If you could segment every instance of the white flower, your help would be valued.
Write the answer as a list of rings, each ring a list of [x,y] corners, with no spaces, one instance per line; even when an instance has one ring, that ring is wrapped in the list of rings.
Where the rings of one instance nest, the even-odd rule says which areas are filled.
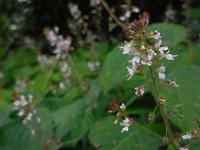
[[[164,80],[165,78],[165,66],[160,66],[162,67],[157,68],[158,76],[159,74],[159,79]]]
[[[146,87],[144,86],[138,86],[140,87],[136,87],[135,90],[136,90],[135,94],[138,96],[142,96],[144,94]]]
[[[19,111],[17,115],[20,117],[24,116],[24,111],[22,110],[23,111]]]
[[[28,95],[29,102],[32,102],[33,99],[33,95],[31,94]]]
[[[65,87],[65,86],[64,82],[60,82],[59,84],[59,88],[62,89],[66,88]]]
[[[188,148],[180,147],[179,150],[190,150]]]
[[[166,55],[166,59],[170,60],[174,60],[175,57],[177,57],[177,55],[167,54]]]
[[[176,85],[178,84],[174,81],[170,81],[169,84],[170,85],[175,87],[179,87],[179,85]]]
[[[130,60],[130,61],[132,65],[135,65],[135,63],[139,63],[140,61],[140,56],[135,56],[135,58],[134,56],[132,60]]]
[[[161,46],[162,42],[162,40],[160,38],[155,44],[154,46],[157,48],[159,48]]]
[[[146,57],[148,56],[142,55],[141,58],[142,59],[141,64],[149,66],[151,66],[152,63],[153,62]]]
[[[129,43],[124,44],[126,45],[119,47],[123,50],[123,54],[129,54],[131,50],[131,44]]]
[[[29,112],[26,118],[26,119],[30,121],[31,119],[32,121],[33,114],[30,112]]]
[[[162,51],[168,50],[168,47],[166,46],[162,46],[164,47],[160,47],[158,51],[162,54],[165,53]]]
[[[165,74],[163,73],[159,73],[159,79],[164,80],[165,78]]]
[[[153,65],[152,64],[152,62],[148,60],[143,60],[142,59],[141,64],[149,66]]]
[[[192,139],[192,136],[189,134],[185,134],[187,135],[183,135],[182,138],[184,140],[188,140]]]
[[[31,135],[34,136],[35,136],[35,130],[33,128],[31,131]]]
[[[127,76],[129,81],[134,74],[134,70],[132,66],[132,68],[128,67],[127,66],[128,74]]]
[[[151,49],[151,50],[146,51],[148,52],[147,59],[151,61],[153,58],[153,57],[157,55],[154,51],[154,50]]]
[[[153,34],[154,39],[161,39],[160,32],[159,33],[156,29],[154,32],[154,36]]]
[[[121,111],[122,110],[125,110],[126,108],[126,106],[123,102],[120,106]]]
[[[128,131],[128,127],[130,126],[130,121],[126,116],[125,120],[124,120],[119,124],[122,126],[124,126],[121,132],[121,133],[125,131]]]

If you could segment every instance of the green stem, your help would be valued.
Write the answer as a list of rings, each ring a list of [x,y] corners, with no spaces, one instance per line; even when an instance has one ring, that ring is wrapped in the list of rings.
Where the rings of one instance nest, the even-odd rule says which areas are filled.
[[[173,135],[169,122],[167,118],[167,115],[165,110],[162,104],[159,103],[160,94],[157,86],[153,71],[152,67],[149,67],[150,71],[150,75],[153,85],[156,95],[157,99],[156,101],[160,109],[161,115],[162,113],[162,117],[164,121],[164,125],[165,124],[167,130],[168,136],[170,142],[176,150],[178,150],[178,146],[177,146],[173,137]]]
[[[68,62],[73,69],[76,76],[82,88],[85,89],[85,86],[87,89],[87,84],[82,78],[78,69],[77,68],[77,67],[73,60],[71,56],[69,54],[68,58]]]

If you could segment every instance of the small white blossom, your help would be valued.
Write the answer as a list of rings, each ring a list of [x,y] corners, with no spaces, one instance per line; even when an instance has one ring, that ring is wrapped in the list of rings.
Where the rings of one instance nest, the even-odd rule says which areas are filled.
[[[33,129],[31,129],[31,135],[34,136],[35,136],[35,130]]]
[[[159,74],[159,79],[164,80],[165,78],[165,66],[160,66],[162,67],[157,68],[158,76]]]
[[[26,118],[28,121],[32,120],[33,115],[32,112],[29,112]]]
[[[174,81],[172,81],[168,84],[172,86],[179,87],[179,85],[176,85],[178,84]]]
[[[71,14],[74,18],[74,19],[78,19],[81,15],[81,13],[78,7],[78,5],[70,2],[68,5],[69,10]]]
[[[33,98],[33,95],[31,94],[29,94],[28,97],[29,102],[32,102]]]
[[[123,15],[118,18],[122,21],[124,21],[130,18],[131,14],[131,11],[129,10],[127,10],[124,15]]]
[[[125,120],[124,120],[119,124],[122,126],[124,126],[121,132],[121,133],[125,131],[127,132],[128,130],[129,125],[130,127],[130,121],[126,116]]]
[[[126,105],[123,103],[120,105],[120,109],[125,110],[126,109]]]
[[[168,47],[166,46],[162,46],[164,47],[160,47],[158,51],[162,54],[165,53],[162,51],[168,50]]]
[[[59,88],[62,89],[66,88],[65,87],[65,86],[64,82],[60,82],[59,84]]]
[[[94,71],[98,69],[100,65],[100,62],[98,61],[88,61],[87,65],[90,70],[90,71]]]
[[[142,96],[144,93],[146,89],[146,87],[144,86],[138,86],[140,87],[136,87],[135,90],[136,90],[135,93],[137,96]]]
[[[128,73],[127,78],[128,76],[128,79],[129,81],[134,74],[134,69],[129,67],[127,67]]]
[[[154,56],[158,55],[154,52],[155,51],[151,49],[151,50],[146,51],[148,52],[147,59],[151,61],[154,57]]]
[[[175,57],[177,57],[177,55],[167,54],[166,55],[166,59],[170,60],[174,60]]]
[[[141,56],[142,59],[141,64],[145,65],[150,66],[152,65],[152,61],[148,59],[148,57],[144,55]]]
[[[179,150],[190,150],[186,147],[185,149],[184,147],[180,147]]]
[[[153,45],[157,48],[159,48],[161,46],[162,42],[162,40],[160,39]]]
[[[24,111],[22,110],[20,111],[19,111],[17,115],[20,117],[24,116]]]
[[[129,43],[124,44],[126,45],[119,47],[123,50],[123,54],[129,54],[131,51],[131,44]]]
[[[130,60],[130,61],[132,65],[135,65],[135,63],[139,63],[140,61],[140,56],[135,56],[135,58],[134,56],[132,60]]]
[[[184,140],[191,140],[192,138],[193,137],[189,134],[185,134],[187,135],[183,135],[182,138]]]
[[[156,29],[153,34],[155,35],[153,35],[154,39],[161,39],[160,32],[159,33]]]

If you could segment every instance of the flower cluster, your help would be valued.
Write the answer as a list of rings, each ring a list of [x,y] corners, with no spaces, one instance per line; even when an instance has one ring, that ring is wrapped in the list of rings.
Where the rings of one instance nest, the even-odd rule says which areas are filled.
[[[55,62],[55,57],[44,55],[39,54],[37,58],[38,61],[41,67],[45,69],[46,68],[50,68]]]
[[[129,21],[130,17],[131,17],[132,13],[140,13],[141,9],[140,11],[140,8],[137,7],[132,5],[131,7],[129,4],[123,4],[122,6],[121,4],[122,11],[124,9],[125,10],[123,14],[123,15],[120,16],[119,19],[124,22],[125,21]]]
[[[65,39],[62,35],[58,34],[59,30],[59,28],[58,27],[54,27],[54,30],[49,30],[47,27],[45,32],[47,39],[51,45],[52,46],[56,47],[55,48],[53,51],[53,52],[56,56],[57,59],[62,59],[62,60],[66,58],[68,53],[72,48],[71,49],[71,44],[72,40],[70,36],[69,36],[66,38]]]
[[[154,68],[158,75],[159,80],[163,82],[167,82],[169,85],[178,86],[174,81],[169,82],[169,80],[165,80],[166,77],[165,72],[166,69],[162,61],[164,59],[170,60],[174,60],[174,58],[178,56],[170,54],[170,51],[168,47],[162,45],[162,39],[161,34],[157,30],[152,32],[148,33],[145,32],[145,28],[147,25],[148,20],[144,19],[145,18],[140,18],[140,20],[136,20],[127,26],[130,28],[131,35],[127,37],[129,37],[130,41],[125,43],[123,46],[120,46],[121,49],[123,54],[126,54],[132,56],[132,58],[129,62],[131,63],[131,65],[127,67],[128,73],[127,77],[129,81],[134,75],[140,71],[143,66],[146,66]],[[136,95],[140,96],[143,95],[145,88],[142,88],[142,90],[140,87],[136,88]],[[161,65],[156,67],[155,67],[153,62],[156,61]]]
[[[93,7],[101,7],[99,6],[101,2],[99,1],[101,0],[90,0],[90,6]]]
[[[27,80],[25,79],[21,79],[17,78],[16,81],[16,91],[19,92],[24,92],[25,88],[26,90],[27,84]]]
[[[99,61],[95,61],[89,60],[91,61],[88,61],[87,65],[91,72],[92,71],[93,72],[97,70],[100,66],[100,62]]]
[[[12,95],[15,100],[13,104],[13,108],[16,112],[17,110],[17,116],[21,118],[22,118],[22,123],[28,125],[31,129],[31,134],[34,135],[35,135],[35,130],[33,126],[32,128],[31,122],[35,122],[40,125],[41,121],[40,117],[38,117],[37,112],[35,109],[33,109],[32,105],[33,95],[29,94],[28,96],[25,96],[16,92],[14,92],[13,95]]]
[[[89,44],[93,44],[98,37],[97,35],[93,33],[91,29],[89,29],[89,25],[88,20],[89,22],[89,17],[88,15],[84,15],[79,8],[80,7],[76,4],[71,2],[68,5],[69,11],[72,17],[73,18],[69,18],[68,26],[71,32],[71,34],[75,35],[80,45],[83,45],[84,43]],[[101,12],[101,7],[99,7],[99,5],[100,1],[96,0],[92,0],[91,4],[90,2],[91,7],[95,7],[94,8],[91,13],[96,14],[100,14],[97,12]],[[98,27],[100,24],[100,20],[95,18],[95,23]]]
[[[50,70],[53,72],[56,66],[57,67],[59,68],[60,77],[62,78],[60,83],[58,85],[59,88],[62,89],[64,88],[66,83],[68,83],[71,78],[72,71],[70,66],[68,64],[68,59],[70,50],[74,49],[71,46],[72,40],[70,36],[69,36],[66,38],[59,34],[59,28],[55,26],[53,30],[46,28],[44,30],[44,34],[52,47],[54,48],[53,50],[53,54],[55,55],[49,56],[43,54],[39,54],[38,57],[38,61],[41,67],[49,71]],[[53,89],[53,93],[55,93],[56,92],[54,86]]]
[[[116,115],[116,120],[114,121],[114,125],[116,125],[118,121],[121,117],[124,117],[124,121],[123,119],[121,123],[120,121],[120,125],[124,127],[122,129],[121,132],[125,132],[126,130],[126,133],[129,129],[129,126],[133,124],[134,123],[134,119],[131,118],[127,116],[125,112],[126,108],[126,106],[123,102],[119,107],[118,101],[117,103],[117,100],[113,99],[115,100],[112,100],[109,104],[109,105],[112,110],[113,111],[117,112]]]

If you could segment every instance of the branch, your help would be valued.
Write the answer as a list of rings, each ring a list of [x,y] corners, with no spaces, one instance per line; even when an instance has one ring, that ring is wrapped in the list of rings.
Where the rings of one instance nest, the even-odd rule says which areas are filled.
[[[111,10],[106,2],[107,1],[101,0],[99,1],[101,2],[103,6],[109,14],[119,26],[125,30],[128,28],[115,16],[115,15]]]

